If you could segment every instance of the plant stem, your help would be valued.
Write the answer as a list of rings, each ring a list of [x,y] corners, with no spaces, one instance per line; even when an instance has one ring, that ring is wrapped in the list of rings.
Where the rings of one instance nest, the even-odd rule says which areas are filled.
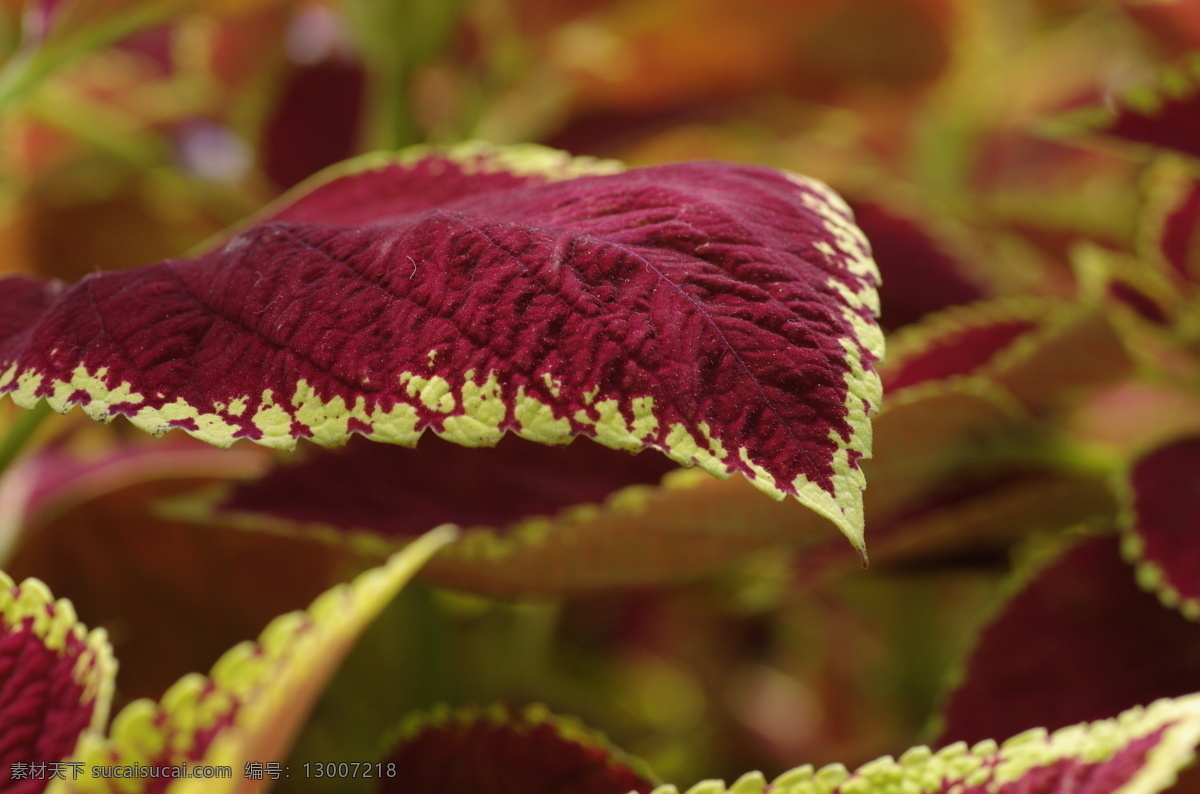
[[[0,441],[0,473],[6,470],[20,453],[28,441],[34,434],[44,418],[50,413],[50,406],[42,400],[33,409],[20,412],[9,431]]]

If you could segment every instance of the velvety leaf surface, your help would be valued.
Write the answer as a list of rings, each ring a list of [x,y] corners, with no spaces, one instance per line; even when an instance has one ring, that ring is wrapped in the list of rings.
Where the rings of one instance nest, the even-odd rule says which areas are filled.
[[[1138,587],[1132,567],[1121,558],[1116,536],[1088,537],[1032,576],[983,631],[962,674],[962,680],[946,702],[941,742],[964,741],[971,742],[1041,726],[1052,730],[1169,696],[1176,696],[1200,690],[1200,628],[1158,603],[1157,598]]]
[[[84,729],[98,729],[106,725],[112,693],[116,664],[103,629],[89,632],[76,618],[74,610],[68,600],[55,601],[46,586],[33,578],[16,585],[4,572],[0,574],[0,761],[0,790],[21,794],[40,792],[46,787],[47,775],[31,771],[31,764],[43,765],[68,761]]]
[[[454,791],[500,794],[535,791],[541,794],[624,794],[650,791],[655,785],[642,763],[619,754],[604,738],[572,720],[554,717],[539,707],[526,708],[520,715],[510,715],[503,709],[442,711],[406,719],[382,763],[395,765],[395,776],[381,780],[375,791],[420,794]]]
[[[914,747],[896,760],[888,756],[868,763],[851,774],[841,763],[815,770],[809,765],[785,772],[769,784],[760,773],[750,773],[728,788],[716,781],[705,781],[687,790],[688,794],[834,794],[901,790],[925,794],[956,792],[975,794],[1000,791],[1043,792],[1071,791],[1080,794],[1125,791],[1154,793],[1172,786],[1180,769],[1191,763],[1200,734],[1200,698],[1193,696],[1172,700],[1161,700],[1147,707],[1137,707],[1104,721],[1069,726],[1048,734],[1043,728],[1018,734],[999,745],[993,740],[982,741],[969,748],[962,741],[933,752],[927,747]],[[676,794],[674,785],[654,790],[659,794]]]
[[[308,610],[280,616],[264,629],[256,642],[245,642],[229,650],[206,676],[194,673],[179,680],[159,701],[137,700],[125,707],[114,719],[108,735],[88,734],[74,757],[85,765],[85,773],[74,781],[54,781],[48,792],[124,792],[128,782],[87,774],[88,767],[139,763],[154,767],[178,766],[186,762],[231,766],[236,773],[228,780],[141,778],[137,792],[161,792],[171,785],[171,792],[246,792],[260,790],[262,782],[244,777],[245,762],[281,761],[313,702],[356,638],[427,558],[450,537],[444,530],[427,534],[383,565],[321,595]]]
[[[869,452],[868,417],[881,399],[871,364],[882,354],[882,338],[874,322],[876,273],[866,243],[839,198],[817,182],[761,168],[717,163],[684,164],[545,182],[598,168],[545,153],[419,152],[316,186],[221,247],[195,260],[94,276],[64,290],[49,284],[34,299],[53,303],[35,323],[0,340],[0,389],[28,408],[43,398],[62,412],[77,404],[97,420],[121,414],[150,433],[179,428],[219,446],[244,438],[287,449],[300,437],[338,447],[352,434],[411,446],[426,428],[457,444],[487,447],[507,431],[543,443],[562,443],[580,433],[619,449],[655,448],[683,465],[695,464],[720,477],[741,472],[774,496],[792,495],[831,520],[861,547],[861,458]],[[11,291],[0,281],[0,314]]]
[[[1192,436],[1164,444],[1136,460],[1127,475],[1128,511],[1126,526],[1127,551],[1136,558],[1139,579],[1162,598],[1165,603],[1181,610],[1184,615],[1194,620],[1200,619],[1200,546],[1195,542],[1200,529],[1200,436]]]

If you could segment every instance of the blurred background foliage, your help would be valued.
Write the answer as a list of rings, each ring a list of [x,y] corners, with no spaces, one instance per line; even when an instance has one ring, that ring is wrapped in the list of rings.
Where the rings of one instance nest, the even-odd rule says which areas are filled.
[[[4,0],[0,13],[0,271],[29,271],[64,279],[178,257],[329,164],[366,151],[479,138],[500,144],[529,141],[640,165],[713,157],[785,168],[823,178],[851,201],[884,271],[883,324],[894,333],[936,310],[985,298],[1076,295],[1080,286],[1072,262],[1081,241],[1108,251],[1135,251],[1147,166],[1133,145],[1085,135],[1064,139],[1061,124],[1082,108],[1109,108],[1200,45],[1200,3],[1117,0],[249,0]],[[441,702],[541,701],[607,731],[618,746],[645,758],[662,778],[683,784],[761,767],[769,776],[799,763],[862,762],[936,737],[934,716],[985,615],[997,610],[1014,557],[991,548],[987,554],[936,555],[839,577],[810,577],[785,556],[766,553],[702,583],[555,601],[504,601],[418,587],[398,600],[355,652],[296,749],[309,757],[354,758],[404,711]],[[323,588],[322,560],[310,560],[291,571],[259,578],[273,599],[224,603],[219,620],[202,617],[211,603],[168,604],[201,649],[156,657],[154,642],[173,642],[167,618],[133,651],[116,628],[124,698],[150,694]],[[1110,420],[1127,409],[1119,394],[1070,418],[1078,435],[1116,446],[1160,431],[1137,427],[1113,441]],[[87,597],[72,592],[72,566],[30,551],[20,564],[87,611]],[[238,553],[296,561],[281,539],[259,538]],[[91,506],[92,520],[116,526],[131,495]],[[153,550],[145,550],[143,586],[168,589]],[[77,422],[74,444],[103,446],[110,432]],[[159,539],[200,533],[158,517]]]

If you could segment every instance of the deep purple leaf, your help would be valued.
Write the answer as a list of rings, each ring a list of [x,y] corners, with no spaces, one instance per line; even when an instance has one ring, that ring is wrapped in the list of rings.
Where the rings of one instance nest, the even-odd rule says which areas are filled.
[[[475,794],[518,794],[526,791],[541,794],[624,794],[649,791],[655,786],[641,763],[623,756],[598,735],[575,722],[551,716],[540,708],[531,708],[515,717],[498,708],[483,712],[471,708],[408,719],[400,730],[398,738],[382,762],[396,773],[379,781],[376,791],[410,794],[431,794],[443,792],[471,792]]]
[[[1200,629],[1137,586],[1133,569],[1120,557],[1116,536],[1088,537],[1038,573],[1010,601],[982,633],[958,685],[945,706],[941,742],[962,741],[972,742],[1038,727],[1054,729],[1082,721],[1096,719],[1161,697],[1176,696],[1200,690]]]
[[[22,305],[51,304],[38,318],[0,340],[0,388],[25,407],[43,399],[62,412],[77,404],[98,420],[120,414],[154,434],[177,428],[223,447],[240,438],[287,449],[301,436],[335,447],[354,434],[411,446],[426,428],[463,446],[491,446],[507,431],[543,443],[563,443],[580,433],[619,450],[653,449],[722,477],[741,472],[774,497],[791,494],[836,523],[861,548],[861,457],[868,453],[867,417],[879,404],[878,380],[870,368],[883,349],[874,319],[876,274],[867,246],[840,199],[816,182],[762,168],[701,162],[566,179],[612,167],[568,160],[542,149],[493,152],[416,152],[385,163],[374,157],[358,171],[313,188],[199,259],[92,276],[65,290],[51,284],[30,297],[27,280],[0,282],[0,316],[18,294]]]
[[[1142,456],[1134,463],[1128,476],[1130,504],[1129,522],[1126,528],[1141,576],[1167,603],[1177,607],[1189,618],[1200,619],[1200,544],[1196,543],[1200,528],[1200,437],[1193,436],[1168,443]]]

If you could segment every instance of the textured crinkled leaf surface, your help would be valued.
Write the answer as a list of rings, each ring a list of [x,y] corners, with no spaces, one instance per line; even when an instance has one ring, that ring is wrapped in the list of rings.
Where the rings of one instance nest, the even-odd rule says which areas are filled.
[[[89,631],[77,621],[74,610],[68,600],[55,601],[46,586],[33,578],[16,585],[7,575],[0,571],[0,776],[0,790],[17,794],[41,792],[46,785],[46,775],[30,768],[68,761],[85,729],[100,729],[107,721],[115,674],[115,662],[103,629]]]
[[[916,794],[1071,791],[1080,794],[1116,792],[1152,794],[1172,786],[1180,770],[1192,761],[1200,734],[1200,694],[1172,700],[1161,700],[1147,707],[1136,707],[1112,719],[1066,727],[1049,734],[1043,728],[1027,731],[999,744],[989,739],[969,747],[964,743],[953,744],[934,752],[925,747],[914,747],[897,759],[886,757],[870,762],[851,773],[840,763],[815,770],[809,765],[785,772],[769,784],[759,772],[745,775],[728,788],[718,781],[704,781],[688,789],[688,794],[859,794],[900,791]],[[675,794],[674,785],[655,789],[656,794]]]
[[[171,792],[244,792],[261,790],[263,781],[244,777],[245,763],[281,761],[308,710],[354,641],[425,560],[451,536],[448,530],[431,532],[384,564],[324,593],[305,611],[279,616],[264,629],[258,640],[233,647],[216,663],[208,676],[193,673],[179,680],[159,701],[137,700],[125,707],[113,720],[107,736],[94,732],[84,736],[73,760],[83,764],[83,773],[75,780],[54,781],[47,790],[53,794],[68,792],[163,792],[169,784]],[[131,789],[128,781],[100,774],[96,767],[134,765],[181,769],[192,763],[231,766],[233,777],[219,780],[184,777],[175,781],[170,771],[139,778]]]
[[[600,735],[585,728],[575,720],[556,717],[540,707],[531,707],[514,716],[499,707],[486,710],[467,708],[412,715],[400,726],[382,763],[394,766],[395,774],[381,780],[375,791],[426,794],[450,791],[470,791],[479,794],[499,794],[516,791],[535,791],[544,794],[625,794],[650,791],[655,786],[644,764],[617,751]]]
[[[355,432],[377,441],[412,445],[426,428],[459,445],[491,446],[506,432],[553,445],[583,434],[618,450],[652,449],[721,477],[741,472],[777,498],[790,494],[835,522],[859,547],[862,543],[860,458],[869,453],[869,419],[881,396],[872,363],[882,355],[882,337],[875,323],[877,274],[865,240],[839,197],[812,180],[755,166],[693,162],[613,173],[611,165],[571,160],[543,150],[470,149],[375,158],[302,191],[257,224],[196,259],[89,277],[74,286],[0,280],[0,316],[17,316],[0,339],[0,389],[26,408],[43,399],[62,412],[77,404],[97,420],[121,414],[150,433],[179,428],[219,446],[244,438],[286,449],[303,436],[325,446],[340,446]]]

